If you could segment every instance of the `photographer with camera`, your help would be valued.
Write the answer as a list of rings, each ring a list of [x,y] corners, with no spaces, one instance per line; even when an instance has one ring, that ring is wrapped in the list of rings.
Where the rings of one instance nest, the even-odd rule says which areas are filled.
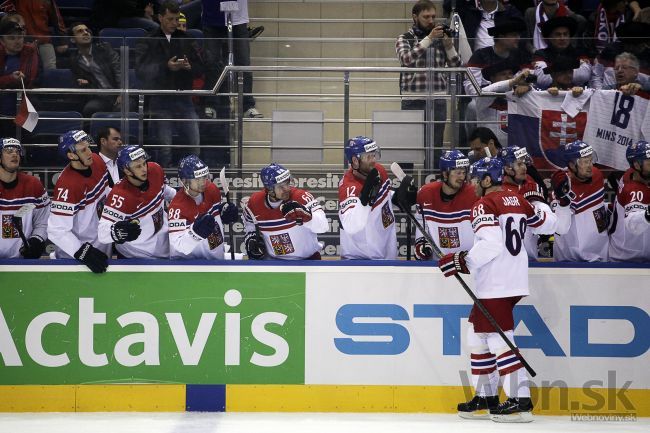
[[[398,37],[396,43],[396,53],[402,67],[417,68],[429,67],[438,68],[460,66],[460,59],[454,47],[451,29],[447,26],[434,23],[436,16],[436,10],[434,4],[429,0],[419,0],[412,8],[413,25],[410,30]],[[447,75],[439,73],[428,74],[424,72],[402,73],[400,77],[400,92],[402,96],[401,110],[425,110],[425,120],[445,121],[447,116],[446,109],[446,99],[433,99],[433,113],[426,111],[426,102],[427,88],[434,95],[443,95],[447,93]],[[434,124],[434,148],[441,149],[444,131],[444,123]]]

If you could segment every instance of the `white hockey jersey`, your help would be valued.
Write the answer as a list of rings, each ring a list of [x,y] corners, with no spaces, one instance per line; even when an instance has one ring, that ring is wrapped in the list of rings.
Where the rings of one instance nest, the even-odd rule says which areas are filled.
[[[81,171],[75,170],[69,165],[63,170],[55,185],[47,229],[48,237],[55,245],[55,258],[73,258],[83,243],[87,242],[110,256],[111,246],[101,243],[98,238],[98,226],[99,220],[109,188],[108,175],[105,163],[99,155],[92,154],[93,162],[89,170]]]
[[[556,199],[552,201],[551,206],[558,218],[558,222],[553,251],[555,261],[608,261],[609,238],[608,234],[609,214],[604,198],[604,181],[602,172],[594,166],[592,174],[592,182],[584,183],[572,179],[571,188],[575,195],[575,199],[571,201],[570,206],[561,207]]]
[[[0,216],[1,220],[0,251],[0,258],[22,258],[19,251],[23,244],[13,220],[15,214],[23,205],[34,205],[33,210],[23,216],[21,224],[23,232],[26,238],[37,237],[44,241],[47,239],[47,222],[50,210],[50,200],[42,184],[38,178],[18,171],[16,180],[10,184],[0,183]]]
[[[524,236],[524,244],[529,258],[536,260],[539,258],[537,242],[538,243],[539,236],[528,229]],[[517,185],[504,182],[502,186],[506,190],[519,193],[523,190],[527,190],[530,191],[532,187],[542,194],[543,192],[537,183],[533,179],[531,176],[527,175],[526,182],[522,185]],[[539,207],[541,212],[549,213],[553,211],[548,204],[540,201],[534,201],[532,204],[537,210]]]
[[[617,261],[646,262],[650,261],[650,225],[645,217],[645,212],[650,202],[650,187],[644,183],[629,179],[622,183],[616,197],[613,218],[613,230],[610,234],[609,259]]]
[[[108,196],[99,223],[99,239],[102,243],[110,245],[113,241],[110,231],[113,224],[120,221],[138,220],[142,231],[138,238],[132,241],[116,245],[116,250],[126,258],[169,258],[169,245],[167,215],[164,209],[164,201],[167,187],[163,170],[157,163],[147,162],[149,187],[144,191],[128,182],[128,179],[124,178],[115,185]]]
[[[264,240],[268,259],[279,259],[294,260],[307,259],[320,252],[322,247],[317,238],[317,234],[327,232],[330,227],[322,207],[318,200],[314,198],[312,194],[302,189],[292,188],[289,199],[298,202],[312,212],[312,220],[299,225],[294,221],[287,221],[280,210],[280,202],[275,206],[268,201],[266,190],[258,191],[251,196],[243,213],[243,217],[246,233],[256,232],[258,228]]]
[[[376,167],[380,175],[382,184],[374,201],[366,206],[362,205],[359,198],[363,187],[364,181],[355,177],[350,167],[339,184],[339,217],[341,224],[340,238],[342,259],[397,259],[397,241],[394,212],[392,208],[391,199],[393,192],[390,188],[391,184],[385,168],[377,162]]]
[[[475,280],[475,294],[480,299],[487,299],[529,295],[528,276],[528,259],[523,243],[523,235],[528,229],[537,234],[552,234],[556,227],[556,216],[551,212],[547,213],[535,208],[518,193],[506,191],[495,191],[481,198],[472,208],[473,228],[476,235],[474,245],[466,257],[468,267]]]
[[[170,205],[168,213],[169,229],[170,255],[171,259],[215,259],[220,260],[224,259],[224,242],[225,238],[223,224],[220,217],[223,204],[219,188],[213,183],[208,183],[204,193],[195,198],[190,196],[183,189],[176,195]],[[192,225],[197,217],[206,213],[214,216],[216,224],[214,232],[204,239],[197,235],[192,229]]]
[[[474,234],[471,224],[471,208],[478,199],[473,186],[466,183],[451,201],[443,201],[441,195],[443,182],[437,181],[422,186],[417,194],[417,219],[422,223],[424,219],[427,223],[424,227],[431,236],[442,253],[446,254],[463,250],[468,250],[474,245]],[[423,236],[421,231],[416,229],[416,240]]]

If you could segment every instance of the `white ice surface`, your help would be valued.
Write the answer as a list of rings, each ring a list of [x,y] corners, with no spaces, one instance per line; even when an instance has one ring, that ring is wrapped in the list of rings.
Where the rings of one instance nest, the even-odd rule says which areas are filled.
[[[478,433],[503,432],[614,432],[650,432],[650,418],[640,418],[633,422],[572,422],[569,417],[548,417],[536,416],[535,421],[529,424],[498,424],[488,420],[475,421],[462,420],[455,415],[410,414],[291,413],[5,413],[0,413],[0,433],[423,433],[448,432],[457,433],[474,432]]]

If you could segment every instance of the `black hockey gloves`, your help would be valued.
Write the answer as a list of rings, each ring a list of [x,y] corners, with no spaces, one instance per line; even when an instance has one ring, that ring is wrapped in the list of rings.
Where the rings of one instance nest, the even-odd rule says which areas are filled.
[[[416,204],[417,196],[417,187],[413,183],[413,177],[406,175],[402,180],[399,187],[395,191],[391,200],[393,204],[397,206],[404,211],[403,207],[406,206],[407,209],[409,209]]]
[[[44,251],[46,246],[45,242],[38,237],[32,237],[27,240],[27,244],[22,246],[19,251],[22,256],[26,259],[36,259],[40,258]]]
[[[192,230],[199,236],[204,239],[214,232],[216,224],[215,220],[213,216],[209,214],[203,214],[196,218],[192,226]]]
[[[223,224],[230,224],[235,222],[238,220],[239,212],[238,208],[235,204],[230,202],[226,202],[223,206],[221,212],[221,219]]]
[[[367,176],[361,191],[359,198],[363,206],[373,203],[379,191],[381,184],[381,179],[377,169],[373,168]]]
[[[299,203],[295,201],[288,201],[281,204],[280,209],[284,217],[288,221],[295,221],[299,225],[308,222],[312,219],[312,214],[306,207]]]
[[[563,171],[556,171],[551,177],[551,182],[553,190],[555,197],[559,202],[560,206],[564,207],[569,205],[573,194],[571,190],[570,181],[567,173]]]
[[[263,239],[254,232],[249,232],[245,237],[245,246],[247,254],[249,258],[255,260],[259,260],[263,259],[266,254],[266,248]]]
[[[125,242],[132,241],[138,238],[141,233],[141,228],[139,224],[138,220],[133,220],[129,221],[119,221],[111,226],[111,236],[113,240],[116,244],[121,244]]]
[[[101,273],[105,272],[108,266],[107,262],[108,258],[106,254],[91,245],[90,243],[86,242],[81,247],[74,255],[74,257],[89,268],[94,273]]]

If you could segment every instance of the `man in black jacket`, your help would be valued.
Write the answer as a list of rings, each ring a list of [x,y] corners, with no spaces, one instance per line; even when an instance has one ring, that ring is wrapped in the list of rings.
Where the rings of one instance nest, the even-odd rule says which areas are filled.
[[[180,14],[178,3],[171,1],[166,1],[160,5],[160,28],[152,31],[136,45],[136,74],[145,89],[170,90],[191,90],[193,79],[203,74],[203,63],[197,43],[189,39],[185,33],[178,29]],[[199,153],[200,138],[196,111],[190,95],[163,95],[150,97],[149,102],[152,117],[162,119],[175,118],[183,121],[173,123],[178,128],[185,145],[193,147],[182,152],[185,153]],[[169,167],[172,160],[172,152],[170,147],[172,143],[172,121],[153,121],[150,126],[157,134],[157,144],[161,146],[157,159],[163,168]]]
[[[70,28],[73,43],[77,45],[78,51],[71,56],[70,67],[77,85],[82,88],[93,89],[113,89],[121,87],[121,70],[119,54],[106,42],[94,42],[90,29],[84,23],[74,23]],[[121,100],[119,95],[100,95],[94,96],[88,95],[82,111],[83,117],[88,118],[98,111],[113,111],[119,108]]]

